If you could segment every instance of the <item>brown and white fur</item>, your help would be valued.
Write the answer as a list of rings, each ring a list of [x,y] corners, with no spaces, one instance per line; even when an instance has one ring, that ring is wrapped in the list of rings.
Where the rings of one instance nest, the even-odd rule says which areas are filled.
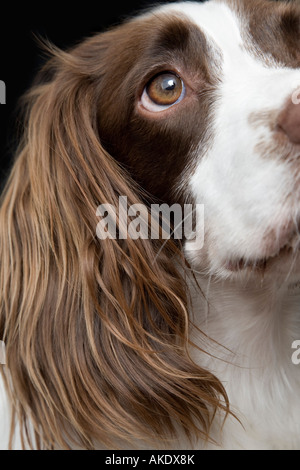
[[[28,95],[25,134],[2,200],[0,246],[1,264],[0,334],[6,345],[7,365],[2,372],[13,414],[23,430],[23,442],[11,438],[10,446],[108,448],[139,448],[300,449],[300,368],[292,360],[292,343],[300,338],[300,261],[299,257],[300,175],[300,7],[298,3],[261,0],[211,0],[205,3],[185,2],[159,6],[118,27],[88,39],[66,53],[52,48],[53,55]],[[96,207],[103,202],[116,203],[118,196],[126,195],[130,203],[150,202],[205,204],[205,237],[203,247],[183,240],[182,252],[188,263],[181,259],[177,243],[164,244],[157,240],[96,240]],[[179,98],[170,105],[153,103],[148,84],[166,72],[180,81],[182,91]],[[1,447],[8,447],[7,402],[3,408]]]

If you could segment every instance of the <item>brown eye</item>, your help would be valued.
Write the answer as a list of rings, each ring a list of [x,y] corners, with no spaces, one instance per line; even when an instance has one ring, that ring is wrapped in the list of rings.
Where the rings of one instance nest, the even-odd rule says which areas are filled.
[[[149,84],[146,88],[149,98],[155,103],[161,105],[169,105],[173,104],[180,98],[183,88],[182,82],[180,78],[173,74],[164,73],[154,78]]]
[[[150,111],[157,112],[161,111],[171,106],[180,101],[184,97],[185,91],[184,83],[182,81],[180,77],[173,73],[169,72],[165,72],[160,74],[156,76],[149,82],[145,88],[141,98],[141,102],[144,107]]]

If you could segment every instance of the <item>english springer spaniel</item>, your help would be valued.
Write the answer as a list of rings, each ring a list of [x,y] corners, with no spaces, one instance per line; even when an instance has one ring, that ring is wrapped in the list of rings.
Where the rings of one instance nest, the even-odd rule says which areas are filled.
[[[119,26],[86,39],[66,52],[47,44],[51,56],[25,98],[24,134],[0,204],[0,337],[7,351],[2,369],[0,437],[1,448],[204,449],[300,449],[300,368],[298,354],[300,342],[300,8],[299,3],[264,0],[211,0],[204,3],[183,2],[160,5]],[[162,218],[157,219],[160,237],[125,237],[121,214],[109,214],[115,224],[114,236],[98,236],[99,206],[117,208],[120,198],[147,215],[153,203],[194,207],[193,219],[204,207],[204,240],[163,238]]]

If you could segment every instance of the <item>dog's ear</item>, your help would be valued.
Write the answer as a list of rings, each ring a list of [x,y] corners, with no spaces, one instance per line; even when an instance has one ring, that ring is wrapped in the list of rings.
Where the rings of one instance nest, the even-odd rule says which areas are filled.
[[[67,448],[73,445],[92,449],[97,442],[101,446],[112,447],[146,441],[166,448],[171,441],[161,440],[173,437],[180,428],[189,436],[196,435],[207,436],[214,412],[220,407],[226,411],[228,405],[223,387],[213,375],[194,364],[188,353],[189,320],[187,291],[183,275],[184,265],[178,248],[172,241],[141,239],[100,239],[95,235],[98,222],[97,207],[105,203],[117,208],[120,196],[127,196],[128,205],[144,202],[144,195],[112,156],[106,152],[100,142],[97,117],[99,96],[101,92],[101,36],[86,41],[85,46],[69,52],[55,50],[39,81],[28,93],[23,136],[12,171],[3,194],[0,216],[0,320],[1,338],[6,342],[7,368],[2,370],[16,418],[20,421],[24,445]],[[122,229],[117,219],[117,232]]]

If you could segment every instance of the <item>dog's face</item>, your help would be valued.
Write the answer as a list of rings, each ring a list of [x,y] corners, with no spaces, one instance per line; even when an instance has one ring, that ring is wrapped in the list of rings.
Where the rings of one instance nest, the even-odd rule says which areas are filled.
[[[127,167],[137,181],[152,194],[167,202],[192,200],[205,206],[205,245],[199,250],[187,242],[186,253],[191,260],[207,272],[224,276],[243,271],[261,272],[275,266],[285,273],[291,269],[291,258],[296,267],[293,249],[298,232],[300,194],[298,160],[300,156],[300,76],[300,7],[261,0],[241,1],[212,1],[202,4],[188,2],[165,6],[126,25],[107,36],[106,71],[103,75],[99,107],[100,136],[105,147]]]
[[[244,271],[274,273],[274,268],[285,275],[291,270],[299,271],[299,262],[295,262],[294,250],[299,242],[298,228],[299,218],[299,171],[297,159],[300,155],[300,107],[297,100],[300,90],[300,9],[288,10],[285,6],[268,2],[244,2],[205,5],[208,13],[192,13],[201,26],[208,15],[204,28],[212,42],[212,49],[220,51],[220,82],[217,86],[213,108],[213,135],[209,146],[198,162],[194,173],[189,180],[189,185],[196,200],[204,202],[206,211],[206,254],[210,271],[224,275]],[[234,6],[233,10],[228,10],[230,5]],[[191,253],[195,260],[198,256]]]

